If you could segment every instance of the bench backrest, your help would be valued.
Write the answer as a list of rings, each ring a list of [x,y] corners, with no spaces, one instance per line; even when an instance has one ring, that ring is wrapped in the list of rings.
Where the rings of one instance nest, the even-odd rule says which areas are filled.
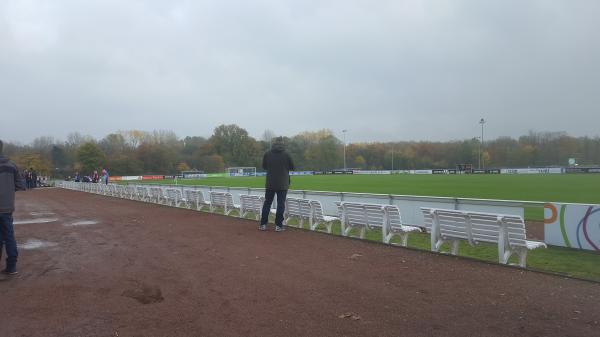
[[[263,204],[264,204],[264,197],[256,195],[246,195],[242,194],[241,196],[240,194],[240,206],[241,210],[246,211],[261,212]]]
[[[385,218],[384,209],[384,205],[345,202],[341,202],[341,206],[345,224],[351,226],[366,226],[372,228],[380,228],[383,226]]]
[[[520,247],[527,247],[526,230],[523,218],[519,216],[511,215],[502,215],[502,222],[504,226],[506,236],[508,237],[509,242],[508,242],[511,247],[519,246]]]
[[[150,193],[151,197],[158,199],[162,199],[163,197],[163,192],[162,188],[158,187],[151,187],[150,189]]]
[[[433,214],[431,213],[433,209],[431,208],[425,207],[421,207],[421,209],[424,219],[423,227],[425,227],[427,231],[431,231],[431,230],[433,223]]]
[[[193,202],[197,204],[204,203],[205,200],[202,191],[198,190],[189,189],[185,189],[185,196],[188,203]]]
[[[126,188],[127,194],[130,196],[134,196],[136,193],[136,189],[135,187],[131,185],[127,185]]]
[[[210,201],[212,206],[224,207],[228,207],[229,208],[234,206],[232,194],[228,192],[221,192],[211,191],[210,194]]]
[[[394,205],[385,205],[384,208],[385,214],[387,218],[389,228],[395,229],[396,228],[402,228],[402,220],[400,211],[398,207]]]
[[[317,200],[310,200],[310,204],[312,208],[313,212],[313,220],[319,222],[325,221],[324,220],[323,208],[321,202]]]
[[[434,218],[439,224],[439,232],[442,238],[458,238],[466,240],[473,243],[471,227],[468,215],[465,212],[452,210],[435,209]]]
[[[524,222],[520,216],[455,210],[421,208],[426,222],[432,223],[437,220],[439,223],[439,229],[441,237],[448,237],[461,238],[467,240],[472,244],[480,242],[494,243],[498,243],[502,234],[508,240],[507,244],[511,246],[527,247],[526,240],[526,230]]]
[[[149,197],[148,190],[145,186],[137,186],[136,189],[137,189],[137,193],[138,197],[143,198]]]
[[[306,199],[292,198],[286,198],[286,204],[285,211],[288,217],[295,217],[310,218],[311,214],[311,206],[310,201]]]
[[[177,201],[181,199],[182,199],[181,191],[178,189],[166,189],[166,193],[168,198]]]

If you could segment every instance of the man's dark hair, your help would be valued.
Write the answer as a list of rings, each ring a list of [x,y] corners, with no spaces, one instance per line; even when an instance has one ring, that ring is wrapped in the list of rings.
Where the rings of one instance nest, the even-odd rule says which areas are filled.
[[[4,153],[3,152],[3,143],[1,139],[0,141],[0,154]]]

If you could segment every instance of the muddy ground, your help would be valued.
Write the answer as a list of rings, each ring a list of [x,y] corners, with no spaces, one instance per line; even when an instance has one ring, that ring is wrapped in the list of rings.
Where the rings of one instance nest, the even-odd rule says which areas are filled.
[[[254,221],[58,189],[41,189],[19,193],[15,228],[20,247],[19,275],[15,277],[0,276],[0,336],[596,336],[600,335],[600,284],[570,279],[452,257],[306,231],[290,229],[282,233],[257,231]]]

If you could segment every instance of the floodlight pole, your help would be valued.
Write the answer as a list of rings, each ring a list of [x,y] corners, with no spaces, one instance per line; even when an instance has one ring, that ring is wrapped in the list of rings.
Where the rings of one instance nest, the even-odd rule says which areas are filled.
[[[343,151],[344,171],[346,171],[346,134],[347,130],[345,128],[343,131],[342,129],[343,137]]]
[[[391,156],[392,162],[392,166],[391,168],[393,174],[394,166],[394,150],[392,147]]]
[[[484,167],[484,164],[482,156],[482,150],[484,138],[483,139],[484,131],[484,125],[486,121],[482,118],[481,118],[479,122],[480,125],[481,123],[481,137],[479,147],[479,169],[482,169],[482,164]]]

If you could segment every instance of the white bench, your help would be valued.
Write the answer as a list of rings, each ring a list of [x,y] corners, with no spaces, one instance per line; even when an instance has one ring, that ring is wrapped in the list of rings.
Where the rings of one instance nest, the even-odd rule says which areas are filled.
[[[172,205],[170,206],[178,207],[182,204],[186,204],[186,202],[183,197],[180,189],[170,188],[170,189],[166,189],[165,193],[166,192],[164,197],[167,205]]]
[[[338,217],[324,215],[322,205],[320,201],[316,200],[309,200],[310,205],[311,209],[309,221],[309,225],[311,230],[316,231],[319,225],[325,225],[327,233],[332,233],[332,225],[334,221],[340,220],[340,218]]]
[[[400,236],[400,245],[407,246],[408,233],[421,231],[420,227],[406,225],[402,224],[400,211],[396,205],[385,205],[349,202],[341,202],[338,207],[341,213],[342,235],[349,236],[351,230],[356,228],[360,229],[359,237],[363,239],[367,230],[380,229],[382,233],[382,242],[389,244],[395,235]]]
[[[286,199],[283,223],[285,226],[289,226],[288,221],[291,219],[297,219],[298,223],[297,228],[304,228],[304,220],[309,221],[311,217],[311,206],[310,201],[306,199],[292,198],[288,198]]]
[[[261,216],[262,208],[263,207],[265,198],[263,196],[253,195],[240,195],[240,218],[246,217],[249,213],[253,213],[257,221],[259,221]]]
[[[204,195],[201,190],[185,189],[185,201],[189,209],[190,208],[195,208],[196,210],[200,210],[204,207],[210,205],[210,203],[204,199]]]
[[[161,187],[150,187],[150,201],[157,203],[162,204],[164,199],[164,195],[163,191]]]
[[[527,240],[524,221],[521,216],[445,209],[421,208],[426,222],[425,227],[431,224],[431,250],[437,252],[445,242],[450,242],[450,253],[454,255],[458,254],[460,241],[465,241],[473,246],[482,242],[496,244],[498,248],[499,263],[507,264],[511,255],[518,254],[520,267],[526,267],[526,257],[529,250],[547,246],[542,242]]]
[[[136,186],[137,196],[137,200],[147,202],[151,200],[151,197],[149,193],[148,188],[144,186]]]
[[[384,205],[371,204],[347,202],[341,202],[340,206],[342,211],[341,228],[341,234],[344,236],[350,236],[350,230],[358,228],[360,230],[359,238],[364,239],[367,228],[382,228],[384,221]]]
[[[125,194],[128,199],[132,200],[136,199],[136,196],[137,194],[135,186],[131,185],[126,185],[125,188]]]
[[[421,232],[420,227],[407,225],[402,224],[402,220],[400,211],[398,207],[394,205],[385,205],[384,208],[384,224],[382,227],[382,238],[384,243],[390,244],[393,237],[397,235],[399,236],[401,241],[400,246],[407,246],[408,234],[411,232]]]
[[[104,195],[111,196],[117,196],[116,188],[117,187],[112,184],[108,184],[105,192],[107,193]]]
[[[218,208],[223,208],[223,213],[228,216],[234,209],[239,209],[239,205],[234,204],[232,195],[228,192],[222,192],[210,191],[210,211],[213,212],[215,208],[220,207]]]

